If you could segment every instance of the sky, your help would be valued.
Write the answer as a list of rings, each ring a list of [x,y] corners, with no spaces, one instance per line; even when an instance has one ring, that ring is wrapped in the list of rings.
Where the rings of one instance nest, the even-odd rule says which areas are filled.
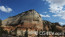
[[[46,20],[52,22],[57,22],[62,25],[65,25],[65,0],[0,0],[0,19],[4,20],[8,18],[9,17],[14,16],[25,11],[32,9],[36,10],[41,16],[43,20]]]

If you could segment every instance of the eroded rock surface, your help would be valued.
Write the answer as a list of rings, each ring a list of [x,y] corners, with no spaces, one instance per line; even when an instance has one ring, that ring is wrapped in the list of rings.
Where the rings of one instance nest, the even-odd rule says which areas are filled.
[[[35,10],[28,10],[30,11],[26,11],[15,16],[7,18],[8,19],[3,20],[2,24],[4,24],[1,26],[7,26],[5,25],[10,26],[16,26],[20,25],[22,27],[30,28],[41,29],[39,30],[43,29],[43,25],[41,17]]]

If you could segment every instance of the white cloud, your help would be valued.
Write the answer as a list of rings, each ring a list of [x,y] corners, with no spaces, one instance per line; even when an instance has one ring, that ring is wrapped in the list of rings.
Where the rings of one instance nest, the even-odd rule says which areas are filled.
[[[40,14],[42,18],[43,17],[49,17],[51,16],[47,15]]]
[[[50,13],[51,12],[55,14],[55,15],[52,16],[58,17],[57,16],[65,20],[65,10],[62,9],[65,9],[64,7],[65,5],[65,0],[46,0],[49,4]]]
[[[11,12],[13,10],[11,8],[3,6],[0,6],[0,10],[4,12]]]
[[[44,1],[46,0],[41,0]]]
[[[56,5],[56,4],[52,4],[48,6],[50,6],[49,10],[50,8],[50,12],[54,13],[58,13],[58,12],[62,11],[63,7],[59,6]]]
[[[57,17],[57,16],[61,17],[63,15],[53,15],[51,16]]]
[[[61,22],[59,22],[59,24],[64,25],[65,25],[65,23]]]
[[[44,12],[42,13],[46,13],[48,12]]]

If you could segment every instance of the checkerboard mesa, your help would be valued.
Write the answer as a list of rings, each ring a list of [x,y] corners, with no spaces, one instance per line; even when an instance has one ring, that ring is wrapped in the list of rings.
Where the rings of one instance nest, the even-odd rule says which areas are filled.
[[[33,10],[29,10],[21,13],[15,16],[10,17],[4,20],[3,20],[2,24],[4,25],[1,26],[18,26],[26,28],[31,28],[39,30],[42,30],[43,28],[43,24],[42,19],[39,13],[32,9]]]

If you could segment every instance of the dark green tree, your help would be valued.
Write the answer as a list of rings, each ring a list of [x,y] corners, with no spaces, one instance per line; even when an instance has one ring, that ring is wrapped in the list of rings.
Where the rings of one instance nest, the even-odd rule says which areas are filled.
[[[28,28],[26,28],[25,37],[28,37]]]
[[[38,32],[38,37],[39,37],[39,30]]]
[[[0,27],[2,24],[2,20],[0,18]]]
[[[0,27],[0,37],[2,37],[2,35],[4,31],[2,27]]]

